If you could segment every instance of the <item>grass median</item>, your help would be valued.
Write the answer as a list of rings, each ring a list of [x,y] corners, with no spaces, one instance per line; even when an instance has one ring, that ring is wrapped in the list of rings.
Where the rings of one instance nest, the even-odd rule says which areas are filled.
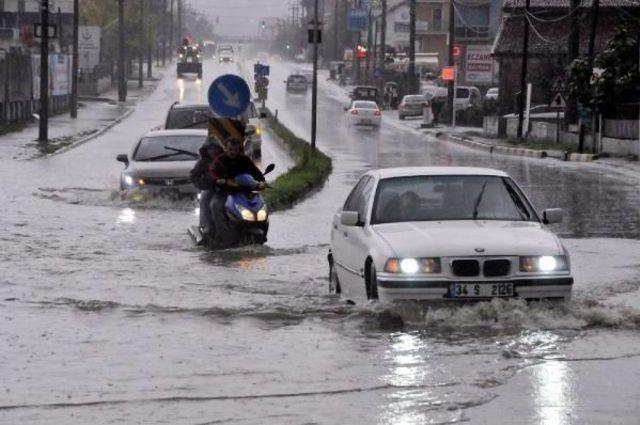
[[[332,170],[332,163],[329,157],[317,149],[310,153],[310,146],[306,141],[298,137],[280,122],[271,112],[267,111],[269,127],[284,144],[295,162],[294,166],[285,173],[281,175],[272,183],[271,187],[265,194],[266,201],[272,211],[280,210],[288,208],[301,200],[307,195],[323,185]]]

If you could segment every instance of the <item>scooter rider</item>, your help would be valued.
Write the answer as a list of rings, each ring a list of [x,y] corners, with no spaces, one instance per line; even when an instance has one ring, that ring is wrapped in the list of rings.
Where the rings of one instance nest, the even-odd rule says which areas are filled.
[[[235,188],[234,178],[243,174],[249,174],[258,182],[258,189],[265,189],[267,186],[263,173],[258,169],[250,158],[242,153],[245,141],[244,135],[240,140],[238,137],[230,136],[224,141],[224,153],[216,157],[208,168],[210,180],[217,188],[212,194],[210,205],[217,237],[222,240],[226,239],[225,233],[228,229],[226,225],[227,221],[224,212],[224,206],[227,197]]]

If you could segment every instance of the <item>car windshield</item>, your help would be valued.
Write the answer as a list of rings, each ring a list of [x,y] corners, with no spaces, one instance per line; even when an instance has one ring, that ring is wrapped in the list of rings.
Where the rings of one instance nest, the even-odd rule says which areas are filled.
[[[490,94],[497,94],[499,89],[495,88],[490,88],[492,89],[489,89],[487,93]]]
[[[306,81],[307,81],[305,77],[301,75],[297,75],[295,76],[291,76],[289,77],[289,81],[295,83],[306,83]]]
[[[189,108],[181,109],[177,108],[170,111],[165,128],[168,129],[183,129],[187,128],[192,129],[208,129],[208,124],[207,119],[215,116],[208,107],[203,107],[201,108]]]
[[[456,97],[459,98],[469,98],[470,94],[470,90],[465,88],[457,88],[456,91]]]
[[[537,221],[537,215],[510,178],[498,176],[453,175],[443,176],[416,176],[383,179],[378,186],[371,223],[375,224],[412,221],[436,221],[459,220],[488,220],[523,221]]]
[[[425,100],[424,96],[413,95],[411,96],[407,96],[404,98],[404,102],[406,103],[415,104],[423,102]]]
[[[353,107],[355,109],[370,109],[377,110],[378,108],[376,103],[375,102],[367,101],[358,101],[354,102]]]
[[[152,159],[155,161],[193,161],[198,158],[194,155],[187,154],[186,152],[197,154],[200,148],[204,143],[206,139],[206,135],[198,136],[166,136],[146,137],[141,140],[134,154],[134,160],[143,161]],[[185,151],[184,153],[179,151]]]
[[[378,91],[374,88],[357,88],[355,89],[354,90],[354,95],[361,97],[376,97]]]

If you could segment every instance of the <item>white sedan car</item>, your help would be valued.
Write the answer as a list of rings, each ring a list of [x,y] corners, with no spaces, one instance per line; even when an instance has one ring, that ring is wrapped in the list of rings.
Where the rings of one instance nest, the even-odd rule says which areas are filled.
[[[562,209],[547,209],[540,217],[517,184],[504,172],[488,169],[465,167],[421,167],[384,169],[367,172],[359,181],[333,219],[329,257],[331,290],[354,302],[378,299],[382,301],[411,300],[449,301],[500,298],[548,299],[567,300],[571,297],[573,281],[568,253],[557,236],[548,230],[545,225],[562,221]]]
[[[376,102],[370,101],[353,101],[349,108],[347,108],[347,119],[349,125],[361,125],[379,127],[381,122],[382,114]]]

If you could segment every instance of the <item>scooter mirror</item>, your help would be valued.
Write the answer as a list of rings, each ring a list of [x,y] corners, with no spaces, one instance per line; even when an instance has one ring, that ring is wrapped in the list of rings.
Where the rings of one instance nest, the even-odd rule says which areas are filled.
[[[263,174],[265,175],[270,173],[271,172],[275,169],[275,164],[271,163],[266,168]]]

